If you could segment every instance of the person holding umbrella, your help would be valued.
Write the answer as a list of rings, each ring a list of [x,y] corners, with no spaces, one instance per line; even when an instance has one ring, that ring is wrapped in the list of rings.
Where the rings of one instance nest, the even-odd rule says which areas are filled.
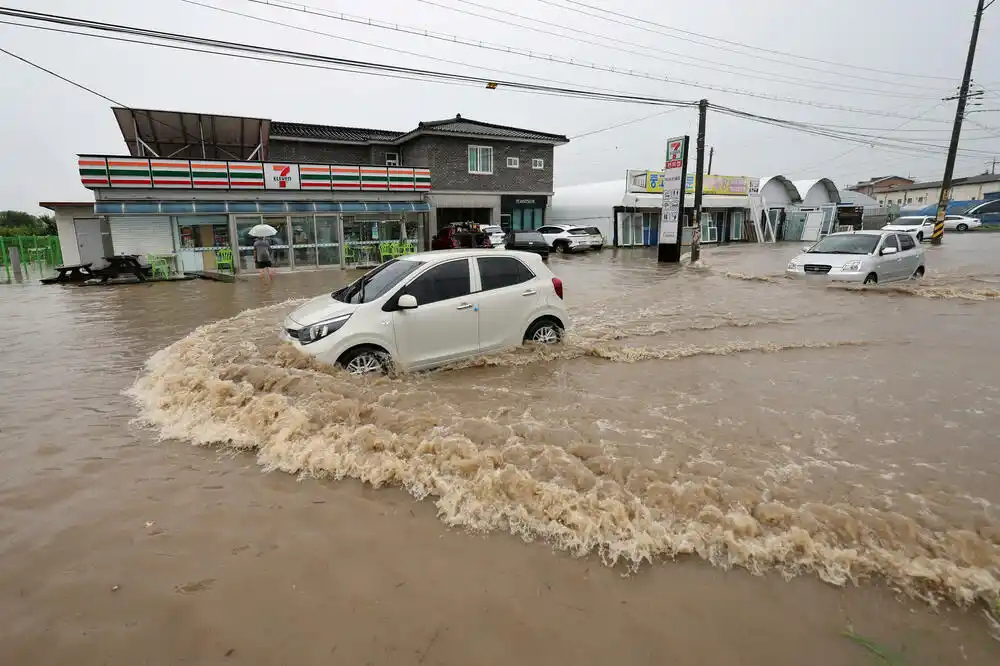
[[[259,224],[250,229],[249,235],[256,239],[253,245],[253,251],[256,268],[260,270],[260,275],[262,280],[269,280],[273,278],[274,273],[271,249],[271,237],[277,234],[277,230],[272,226],[265,224]]]

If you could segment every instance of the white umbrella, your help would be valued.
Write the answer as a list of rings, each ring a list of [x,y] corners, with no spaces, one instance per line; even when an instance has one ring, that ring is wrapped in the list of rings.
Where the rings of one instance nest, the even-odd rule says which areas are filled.
[[[248,233],[252,236],[257,237],[267,237],[276,235],[278,233],[275,228],[267,224],[258,224],[251,228]]]

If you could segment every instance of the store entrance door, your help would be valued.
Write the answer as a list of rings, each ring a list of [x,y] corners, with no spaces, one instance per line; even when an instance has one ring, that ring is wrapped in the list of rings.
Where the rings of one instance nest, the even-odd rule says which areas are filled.
[[[235,217],[238,248],[240,257],[239,261],[241,269],[245,271],[255,271],[255,264],[253,254],[253,244],[257,240],[248,233],[255,225],[263,223],[273,227],[279,232],[271,238],[271,248],[272,266],[278,268],[291,266],[289,255],[289,240],[291,236],[291,230],[287,216],[239,216]]]

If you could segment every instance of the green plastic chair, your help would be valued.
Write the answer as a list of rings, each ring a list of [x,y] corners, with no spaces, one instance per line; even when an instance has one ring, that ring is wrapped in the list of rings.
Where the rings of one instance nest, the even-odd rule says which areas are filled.
[[[387,241],[379,244],[379,250],[382,261],[396,258],[400,256],[399,245],[397,242]]]
[[[405,241],[400,244],[400,255],[407,255],[416,253],[416,249],[414,245],[411,241]]]
[[[233,255],[232,250],[228,248],[223,248],[215,252],[216,258],[216,267],[220,272],[224,267],[228,267],[230,273],[234,272]]]
[[[170,267],[166,257],[155,255],[149,255],[148,259],[150,263],[152,277],[165,279],[170,277]]]
[[[344,260],[345,264],[350,263],[357,263],[356,246],[347,244],[344,248]]]

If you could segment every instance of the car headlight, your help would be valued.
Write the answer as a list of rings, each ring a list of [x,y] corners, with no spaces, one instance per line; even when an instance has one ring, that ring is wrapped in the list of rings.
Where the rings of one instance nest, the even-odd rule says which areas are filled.
[[[790,271],[794,271],[801,267],[801,263],[795,260],[789,262],[786,270]]]
[[[347,314],[304,327],[299,331],[298,338],[301,344],[306,345],[324,338],[335,332],[344,326],[352,314]]]
[[[861,260],[854,260],[844,264],[842,267],[843,271],[851,272],[860,270],[862,262]]]

